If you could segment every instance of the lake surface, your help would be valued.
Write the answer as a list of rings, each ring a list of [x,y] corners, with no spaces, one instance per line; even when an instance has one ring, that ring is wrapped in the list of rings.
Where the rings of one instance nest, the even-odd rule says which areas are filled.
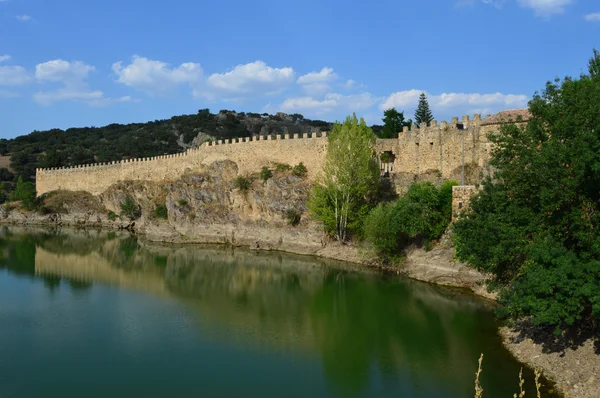
[[[472,397],[478,357],[483,352],[485,356],[481,379],[485,397],[511,397],[517,390],[519,365],[502,346],[490,307],[479,299],[451,290],[395,277],[356,271],[335,263],[308,257],[217,247],[150,245],[131,235],[106,232],[51,232],[0,227],[0,397],[453,397]],[[528,386],[532,385],[533,373],[524,371]]]

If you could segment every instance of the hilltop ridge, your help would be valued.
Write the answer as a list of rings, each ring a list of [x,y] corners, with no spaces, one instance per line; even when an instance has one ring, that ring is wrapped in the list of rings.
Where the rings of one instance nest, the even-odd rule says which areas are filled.
[[[19,174],[27,179],[34,179],[36,168],[67,167],[82,164],[115,161],[172,154],[197,146],[206,141],[273,134],[311,133],[329,130],[333,124],[325,121],[308,119],[300,114],[287,114],[279,112],[273,115],[267,113],[237,112],[230,110],[222,110],[215,114],[206,109],[201,109],[195,114],[175,116],[169,119],[150,121],[145,123],[111,124],[101,127],[88,127],[37,131],[11,139],[0,139],[0,181],[12,182]]]

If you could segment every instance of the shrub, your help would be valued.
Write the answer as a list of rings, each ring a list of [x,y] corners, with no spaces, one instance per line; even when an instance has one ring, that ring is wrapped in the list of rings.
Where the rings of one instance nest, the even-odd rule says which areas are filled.
[[[239,190],[244,192],[248,190],[250,186],[250,181],[249,179],[242,176],[238,176],[234,181],[234,187],[239,189]]]
[[[302,178],[306,176],[307,174],[307,169],[303,164],[302,162],[293,167],[292,174],[295,176]]]
[[[136,203],[134,198],[130,194],[126,194],[124,201],[121,204],[121,216],[124,216],[132,220],[138,219],[141,215],[141,210],[138,204]]]
[[[288,225],[290,225],[295,226],[299,224],[301,219],[301,214],[294,208],[288,208],[285,213],[285,217],[287,221]]]
[[[168,219],[168,210],[165,204],[159,204],[157,205],[156,205],[153,211],[153,213],[156,218],[167,219]]]
[[[261,179],[265,182],[273,176],[272,172],[268,167],[264,166],[261,171],[260,176]]]
[[[285,172],[290,170],[293,168],[288,164],[278,163],[274,163],[275,170],[278,172]]]
[[[457,184],[450,180],[437,189],[432,183],[413,183],[405,195],[396,201],[388,204],[381,204],[371,211],[364,222],[364,235],[366,240],[371,243],[379,254],[393,257],[399,255],[408,244],[422,239],[427,250],[431,248],[430,241],[439,237],[443,234],[451,220],[452,186]]]
[[[34,210],[36,203],[36,195],[35,186],[32,182],[26,181],[28,182],[23,181],[21,175],[18,180],[14,191],[9,194],[9,199],[12,201],[20,201],[23,208],[27,210]]]
[[[182,207],[187,205],[188,203],[189,202],[185,199],[180,199],[176,202],[180,205],[178,206],[182,206]]]
[[[107,216],[107,217],[110,221],[114,221],[116,219],[117,215],[117,214],[111,211],[110,210]]]

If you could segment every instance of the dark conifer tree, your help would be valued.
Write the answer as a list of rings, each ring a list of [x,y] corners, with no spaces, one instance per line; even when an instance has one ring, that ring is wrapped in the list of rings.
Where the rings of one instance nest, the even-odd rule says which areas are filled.
[[[415,112],[415,120],[414,122],[418,128],[423,124],[429,127],[430,122],[434,120],[432,113],[429,107],[426,95],[423,92],[420,96],[418,106]]]

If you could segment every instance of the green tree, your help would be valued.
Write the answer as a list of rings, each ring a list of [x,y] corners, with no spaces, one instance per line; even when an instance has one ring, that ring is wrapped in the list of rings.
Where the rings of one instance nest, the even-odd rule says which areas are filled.
[[[423,123],[425,126],[429,126],[431,121],[435,120],[434,119],[427,100],[425,93],[421,93],[418,104],[418,106],[415,112],[415,118],[414,122],[417,127],[420,127]]]
[[[381,255],[388,257],[395,257],[402,254],[404,249],[408,244],[419,241],[423,241],[427,247],[430,241],[438,238],[443,234],[451,220],[452,186],[457,185],[456,181],[448,181],[438,188],[429,182],[419,182],[411,184],[407,192],[401,198],[394,202],[386,204],[381,204],[370,212],[364,223],[364,237],[375,249]]]
[[[410,127],[412,123],[411,119],[407,121],[405,119],[404,112],[398,112],[395,108],[391,108],[384,111],[384,117],[381,119],[384,123],[383,130],[379,132],[378,136],[381,138],[397,138],[397,134],[402,131],[404,126]]]
[[[12,201],[20,201],[23,208],[27,210],[32,210],[35,206],[36,193],[35,189],[35,185],[31,182],[27,181],[23,181],[23,177],[19,176],[14,191],[9,194],[9,199]]]
[[[492,286],[500,291],[500,301],[505,305],[499,313],[512,319],[529,318],[533,324],[554,328],[556,333],[570,329],[580,330],[588,325],[598,325],[600,318],[600,137],[600,56],[596,50],[589,64],[589,72],[576,79],[568,77],[548,83],[543,91],[535,94],[529,104],[532,117],[524,128],[511,123],[502,127],[498,133],[490,137],[495,146],[491,163],[496,169],[494,179],[486,180],[482,191],[472,202],[471,212],[455,224],[457,254],[460,259],[494,275]]]
[[[309,207],[314,216],[323,222],[326,229],[330,234],[340,241],[345,241],[353,234],[360,233],[362,228],[362,221],[372,206],[372,199],[377,190],[379,171],[373,147],[375,137],[362,118],[360,120],[354,115],[346,118],[343,124],[336,123],[329,135],[329,144],[322,175],[315,182],[312,198],[309,203]]]

